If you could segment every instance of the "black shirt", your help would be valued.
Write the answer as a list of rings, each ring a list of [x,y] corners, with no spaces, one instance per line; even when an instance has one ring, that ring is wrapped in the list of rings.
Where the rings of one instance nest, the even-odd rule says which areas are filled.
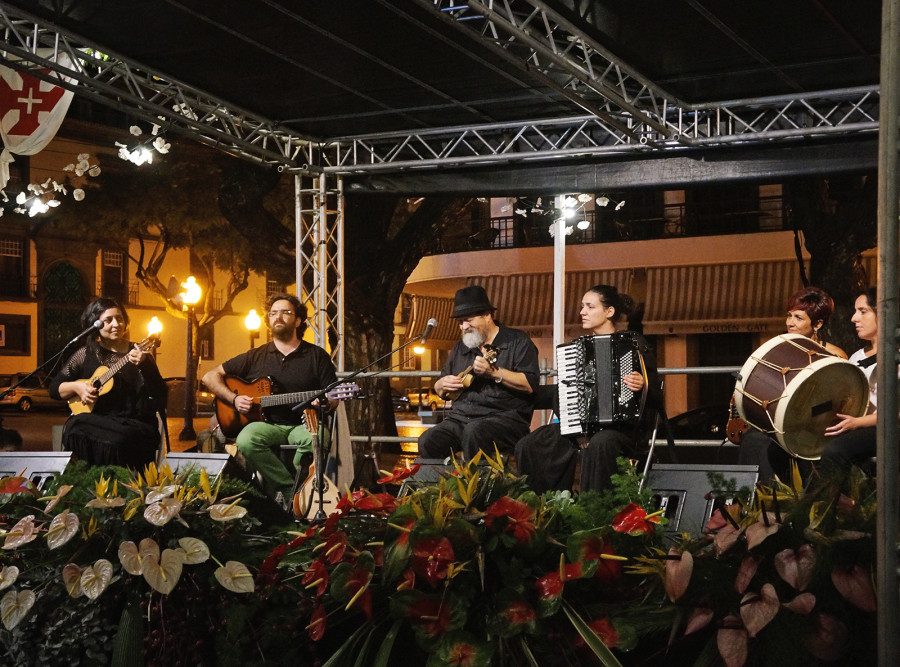
[[[336,372],[332,360],[324,349],[305,341],[301,341],[299,346],[287,356],[283,355],[272,342],[237,356],[223,363],[223,369],[226,374],[236,376],[246,382],[253,382],[261,378],[268,377],[274,382],[273,393],[304,392],[323,389],[336,381]],[[278,424],[300,424],[302,417],[302,411],[293,411],[291,405],[270,407],[266,411],[266,421]]]
[[[485,417],[503,412],[515,412],[523,419],[530,422],[533,411],[534,392],[539,384],[539,365],[537,347],[523,331],[506,327],[501,325],[491,345],[498,349],[497,365],[503,369],[524,373],[532,390],[531,394],[514,390],[487,377],[474,376],[471,386],[463,391],[459,398],[453,401],[452,412],[469,418]],[[459,340],[451,351],[449,358],[441,371],[441,376],[457,375],[473,364],[475,357],[482,355],[478,349],[470,349]]]

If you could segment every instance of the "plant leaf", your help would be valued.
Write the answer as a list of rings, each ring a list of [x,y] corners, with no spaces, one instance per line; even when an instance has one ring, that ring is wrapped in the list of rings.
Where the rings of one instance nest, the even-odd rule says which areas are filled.
[[[621,663],[617,660],[615,656],[599,637],[587,624],[583,619],[568,603],[564,603],[563,608],[567,616],[574,627],[594,653],[600,660],[605,667],[622,667]]]

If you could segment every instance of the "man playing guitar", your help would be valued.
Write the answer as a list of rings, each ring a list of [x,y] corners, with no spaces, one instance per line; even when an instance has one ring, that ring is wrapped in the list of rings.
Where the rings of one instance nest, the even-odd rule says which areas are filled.
[[[277,294],[268,298],[265,309],[267,325],[272,333],[273,341],[232,358],[206,373],[202,381],[224,406],[229,406],[243,417],[258,409],[253,397],[239,393],[226,384],[226,377],[235,376],[250,381],[267,377],[272,379],[281,392],[317,391],[330,386],[337,380],[335,368],[326,350],[301,339],[306,328],[306,308],[293,294]],[[296,476],[280,460],[278,453],[282,445],[295,445],[297,449],[293,462],[295,467],[307,467],[313,462],[312,436],[303,424],[303,412],[288,404],[269,408],[264,413],[264,421],[252,421],[242,428],[236,437],[236,446],[251,465],[262,475],[267,492],[277,499],[281,495],[285,502],[290,502]],[[338,402],[328,401],[335,408]]]

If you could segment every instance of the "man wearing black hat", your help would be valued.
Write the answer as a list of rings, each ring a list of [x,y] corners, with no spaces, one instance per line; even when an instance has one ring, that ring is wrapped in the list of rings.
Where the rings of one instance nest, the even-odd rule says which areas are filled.
[[[490,454],[496,445],[501,451],[513,449],[516,442],[530,430],[534,393],[539,383],[538,349],[524,332],[504,326],[494,318],[495,310],[482,286],[472,285],[456,291],[452,316],[459,323],[462,338],[453,348],[434,387],[436,393],[445,398],[454,396],[450,413],[441,423],[425,431],[419,438],[419,454],[428,458],[442,458],[461,450],[466,458],[472,458],[480,449]],[[471,383],[466,385],[465,375],[471,375]]]

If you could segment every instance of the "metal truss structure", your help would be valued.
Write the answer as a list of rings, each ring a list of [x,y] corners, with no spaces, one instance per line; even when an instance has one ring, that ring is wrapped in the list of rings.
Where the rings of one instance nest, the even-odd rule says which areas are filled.
[[[314,306],[313,323],[317,343],[325,345],[334,331],[332,353],[342,368],[343,302],[343,200],[341,175],[460,165],[536,162],[562,158],[675,151],[697,147],[763,143],[878,131],[880,92],[876,86],[693,105],[678,100],[620,60],[540,0],[471,0],[459,6],[452,0],[412,0],[469,38],[478,40],[521,71],[523,78],[557,93],[585,111],[585,115],[330,138],[307,138],[284,126],[105,49],[20,10],[0,6],[0,51],[9,65],[101,103],[251,161],[278,166],[296,175],[297,287]],[[56,63],[60,53],[67,54],[75,69]],[[310,188],[301,187],[304,179],[313,179]]]
[[[311,177],[295,174],[296,262],[296,274],[298,278],[298,295],[305,304],[312,306],[311,322],[316,344],[328,350],[340,371],[344,371],[344,350],[343,337],[344,303],[342,284],[344,265],[343,187],[341,177],[328,174],[320,174]]]

